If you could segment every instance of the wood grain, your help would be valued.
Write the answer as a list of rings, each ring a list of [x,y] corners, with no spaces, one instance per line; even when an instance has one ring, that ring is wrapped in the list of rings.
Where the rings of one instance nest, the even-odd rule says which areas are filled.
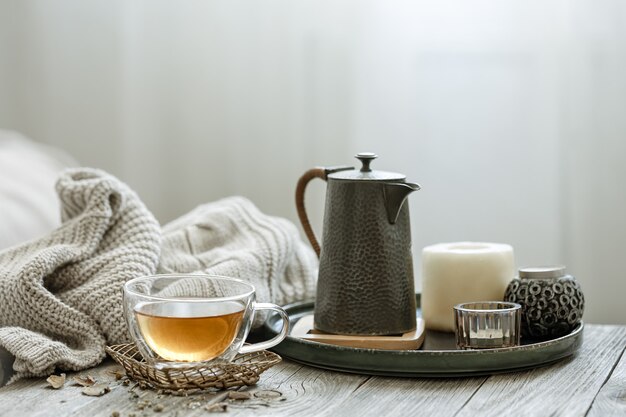
[[[595,417],[626,416],[626,356],[623,348],[620,360],[609,377],[609,378],[597,395],[587,416]],[[626,345],[625,341],[622,346]]]
[[[143,390],[138,387],[125,386],[111,375],[111,371],[122,368],[110,362],[93,369],[76,375],[92,375],[99,381],[109,381],[111,388],[111,392],[101,397],[91,397],[81,394],[81,388],[71,385],[70,381],[75,374],[68,374],[68,382],[64,388],[57,390],[48,387],[44,379],[33,379],[20,381],[0,389],[0,414],[4,417],[75,416],[110,417],[114,411],[125,417],[133,413],[137,416],[146,415],[179,416],[207,416],[206,405],[228,402],[228,415],[261,415],[271,409],[271,414],[275,416],[304,414],[311,410],[311,399],[315,399],[320,405],[339,404],[369,377],[364,376],[330,372],[285,361],[264,373],[262,379],[256,386],[240,390],[250,392],[253,398],[245,401],[228,401],[228,392],[213,394],[202,394],[180,397],[164,394],[148,389]],[[255,393],[270,391],[281,393],[278,397],[267,399],[254,397]],[[155,405],[162,405],[164,409],[156,414]],[[148,405],[141,410],[142,403]]]
[[[81,394],[81,388],[72,385],[71,380],[74,375],[92,375],[98,382],[115,381],[115,377],[108,373],[113,370],[122,369],[114,364],[109,362],[96,368],[76,374],[68,374],[66,383],[63,388],[56,390],[49,387],[44,378],[22,380],[4,387],[0,391],[0,405],[1,415],[6,417],[19,416],[40,417],[49,416],[53,413],[60,416],[71,415],[78,409],[100,403],[103,398],[121,398],[123,387],[112,386],[112,391],[103,397],[91,397]]]
[[[301,365],[296,372],[285,377],[284,372],[274,375],[269,378],[262,378],[262,381],[255,390],[260,389],[277,390],[283,393],[284,401],[274,402],[269,409],[265,408],[254,410],[254,415],[291,416],[321,415],[322,411],[327,411],[337,416],[344,415],[333,410],[341,409],[341,405],[366,381],[371,377],[367,376],[328,371]],[[231,414],[235,416],[247,416],[252,415],[251,410],[241,409]],[[287,369],[296,366],[292,363],[287,363]]]
[[[622,352],[626,339],[626,326],[587,326],[584,331],[584,341],[580,352],[573,358],[566,359],[553,365],[524,372],[491,376],[457,415],[461,416],[500,416],[505,415],[528,416],[548,415],[553,416],[584,416]]]
[[[91,397],[81,394],[81,388],[71,384],[72,374],[68,374],[66,386],[59,390],[48,388],[44,378],[19,381],[0,389],[0,415],[4,417],[84,416],[93,417],[109,417],[116,411],[121,416],[142,416],[191,417],[213,415],[204,408],[208,405],[226,403],[228,416],[352,416],[419,415],[458,416],[545,415],[584,416],[588,411],[590,416],[626,415],[626,359],[624,353],[626,342],[626,326],[590,326],[585,327],[583,347],[577,356],[550,366],[529,371],[486,377],[446,379],[390,378],[357,375],[321,370],[286,361],[266,371],[256,386],[240,390],[250,393],[252,399],[242,400],[228,399],[228,392],[177,397],[121,383],[110,372],[121,368],[109,360],[97,368],[82,372],[78,375],[92,375],[100,382],[108,382],[113,390],[101,397]]]
[[[388,416],[417,415],[442,417],[455,415],[480,387],[487,377],[448,379],[437,379],[391,378],[375,377],[368,380],[347,398],[345,402],[329,409],[325,409],[321,416]]]

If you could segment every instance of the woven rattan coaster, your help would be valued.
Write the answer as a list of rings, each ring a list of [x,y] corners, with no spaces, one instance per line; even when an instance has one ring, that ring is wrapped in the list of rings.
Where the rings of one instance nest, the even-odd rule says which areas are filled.
[[[195,391],[213,389],[224,389],[234,387],[254,385],[258,382],[260,376],[263,372],[281,361],[281,356],[268,351],[261,351],[238,355],[231,363],[217,364],[206,366],[195,366],[187,368],[170,368],[158,369],[146,362],[134,344],[120,344],[122,345],[107,346],[106,351],[112,358],[124,368],[128,377],[137,382],[146,384],[156,389],[161,389],[171,391]]]

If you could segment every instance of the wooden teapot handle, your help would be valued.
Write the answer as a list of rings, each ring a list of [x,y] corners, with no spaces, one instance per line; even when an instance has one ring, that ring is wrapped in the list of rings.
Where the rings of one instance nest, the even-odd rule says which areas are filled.
[[[342,166],[329,168],[319,167],[310,169],[303,174],[298,181],[295,194],[296,206],[299,218],[305,233],[317,255],[319,257],[321,252],[319,243],[312,228],[306,211],[304,199],[305,191],[307,185],[312,179],[319,178],[326,181],[329,174],[340,171],[355,169],[352,167]]]

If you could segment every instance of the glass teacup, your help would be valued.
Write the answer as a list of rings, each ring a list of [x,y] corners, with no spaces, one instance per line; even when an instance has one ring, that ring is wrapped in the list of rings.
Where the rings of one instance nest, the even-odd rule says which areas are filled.
[[[250,284],[239,279],[210,275],[180,274],[176,275],[158,275],[135,278],[127,282],[124,287],[124,311],[130,333],[142,356],[150,363],[158,367],[175,367],[205,364],[209,362],[230,362],[237,354],[257,351],[273,347],[286,337],[289,327],[289,319],[284,310],[275,304],[255,302],[255,288]],[[283,325],[281,333],[270,340],[248,345],[243,345],[254,320],[255,312],[260,310],[274,310],[282,317]]]

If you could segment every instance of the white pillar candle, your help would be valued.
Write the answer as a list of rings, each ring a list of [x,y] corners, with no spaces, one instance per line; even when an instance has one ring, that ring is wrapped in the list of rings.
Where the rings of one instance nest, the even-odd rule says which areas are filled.
[[[506,244],[466,242],[431,245],[423,249],[422,258],[422,289],[421,302],[422,314],[427,328],[442,331],[454,331],[454,317],[453,308],[456,304],[477,301],[497,301],[502,300],[507,286],[515,274],[513,248]]]

